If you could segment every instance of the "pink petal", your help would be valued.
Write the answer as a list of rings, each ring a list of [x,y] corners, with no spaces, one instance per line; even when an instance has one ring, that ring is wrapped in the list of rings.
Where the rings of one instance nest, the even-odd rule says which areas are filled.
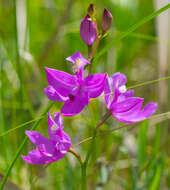
[[[28,131],[28,130],[25,132],[27,136],[28,136],[32,143],[36,145],[37,146],[45,145],[44,146],[44,147],[46,150],[46,152],[50,153],[50,154],[54,152],[54,146],[52,142],[53,141],[51,141],[47,138],[41,135],[39,132],[35,131]]]
[[[61,115],[60,116],[60,112],[55,112],[54,115],[54,120],[55,122],[58,126],[63,128],[63,119]]]
[[[118,102],[120,102],[126,99],[126,98],[133,97],[134,93],[134,90],[129,90],[124,93],[122,93],[118,96],[117,101]]]
[[[65,97],[64,97],[55,90],[52,86],[47,86],[49,87],[44,88],[44,91],[45,93],[48,98],[49,99],[55,101],[65,101],[69,98]]]
[[[57,160],[55,157],[55,159],[51,157],[46,156],[42,154],[41,153],[38,149],[37,149],[30,151],[28,155],[29,156],[21,156],[23,160],[31,164],[48,164]]]
[[[111,106],[111,110],[116,113],[122,113],[126,112],[130,110],[138,104],[141,104],[143,102],[143,98],[135,97],[132,97],[128,98],[121,102],[115,103],[112,105]]]
[[[48,132],[51,140],[52,138],[53,140],[54,133],[52,129],[53,126],[56,125],[54,121],[51,116],[50,112],[48,112]]]
[[[87,77],[86,77],[85,81],[85,85],[88,91],[90,99],[91,98],[95,98],[97,97],[104,91],[105,81],[107,75],[105,74],[93,74],[91,75]]]
[[[112,82],[113,88],[117,88],[121,86],[125,85],[125,84],[127,80],[126,76],[125,75],[120,73],[121,72],[118,72],[116,73],[111,76],[113,83]]]
[[[71,92],[74,87],[75,87],[76,83],[76,77],[67,73],[66,73],[62,71],[52,69],[48,68],[45,68],[47,75],[47,80],[50,85],[60,94],[65,97],[67,97]]]
[[[39,132],[35,131],[30,131],[26,130],[25,133],[29,138],[33,144],[36,144],[34,145],[38,146],[42,144],[44,144],[48,142],[48,138],[45,137],[40,134]]]
[[[123,122],[128,123],[133,123],[141,121],[148,118],[150,116],[155,112],[157,108],[157,104],[155,103],[149,103],[143,108],[145,109],[141,110],[141,106],[143,106],[139,104],[137,105],[132,109],[127,112],[121,113],[112,113],[114,117]]]
[[[73,116],[81,112],[86,105],[88,105],[89,101],[88,92],[83,90],[82,88],[79,93],[79,94],[76,95],[73,100],[69,100],[66,102],[65,103],[62,108],[61,111],[62,115],[63,115],[67,117]]]
[[[110,107],[112,99],[112,90],[109,78],[107,75],[105,82],[104,92],[105,98],[106,107],[109,109],[110,109]]]
[[[89,62],[82,56],[80,52],[77,52],[75,53],[71,56],[67,58],[66,59],[66,60],[71,62],[75,64],[77,64],[77,60],[79,60],[81,63],[81,67],[83,67],[88,64],[90,64],[90,62]]]

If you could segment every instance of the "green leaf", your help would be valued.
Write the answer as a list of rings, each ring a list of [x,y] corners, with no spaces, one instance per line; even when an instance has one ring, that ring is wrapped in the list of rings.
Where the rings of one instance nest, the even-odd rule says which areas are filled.
[[[140,169],[142,167],[146,160],[146,156],[147,142],[147,132],[148,124],[148,120],[144,120],[146,121],[143,121],[139,128],[137,142],[137,158]]]
[[[166,10],[170,8],[170,4],[167,4],[167,5],[154,12],[143,19],[135,24],[126,31],[116,37],[109,43],[98,53],[96,55],[94,59],[94,62],[96,62],[100,56],[101,56],[109,49],[115,44],[119,42],[121,40],[126,37],[131,33],[141,26],[154,18]]]

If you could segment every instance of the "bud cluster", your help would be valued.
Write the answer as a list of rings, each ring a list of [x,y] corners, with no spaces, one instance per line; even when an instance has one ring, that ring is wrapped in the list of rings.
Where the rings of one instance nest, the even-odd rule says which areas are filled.
[[[99,35],[98,32],[99,31],[97,23],[95,17],[95,13],[94,4],[90,4],[87,10],[87,14],[86,15],[81,22],[80,29],[80,35],[82,39],[87,46],[91,47],[96,40]],[[103,14],[101,25],[101,30],[103,35],[107,30],[109,30],[112,24],[112,19],[113,21],[112,15],[105,7]]]

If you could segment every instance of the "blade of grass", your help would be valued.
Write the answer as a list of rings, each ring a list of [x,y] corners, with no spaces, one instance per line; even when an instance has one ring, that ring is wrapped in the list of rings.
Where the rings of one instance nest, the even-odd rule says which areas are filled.
[[[1,137],[10,133],[11,132],[15,131],[15,130],[25,126],[38,120],[43,118],[44,116],[40,117],[34,119],[21,124],[14,128],[8,130],[0,134],[0,138]]]
[[[17,72],[20,82],[20,91],[18,96],[19,96],[20,107],[22,110],[23,102],[23,82],[22,78],[21,65],[20,57],[19,52],[18,36],[17,21],[17,12],[16,8],[17,10],[16,0],[14,0],[14,19],[15,27],[14,25],[15,29],[14,30],[15,34],[15,38],[16,54],[17,68]]]
[[[137,140],[138,149],[137,152],[137,157],[138,163],[140,168],[142,168],[144,163],[145,163],[146,159],[146,155],[147,139],[147,132],[148,124],[148,120],[146,120],[142,122],[139,128]]]
[[[154,175],[152,181],[150,183],[150,188],[149,186],[148,190],[158,190],[160,186],[160,183],[162,175],[164,164],[164,160],[165,158],[164,157],[166,156],[162,155],[159,161],[160,162],[155,165],[157,166],[154,172]]]
[[[1,105],[0,112],[0,119],[1,127],[0,131],[3,133],[5,130],[6,121],[5,118],[5,111],[4,113],[5,109],[3,108],[4,102],[4,96],[5,98],[4,89],[5,84],[4,86],[3,68],[3,60],[1,60],[0,69],[0,83],[1,81],[0,90],[0,107]],[[9,150],[7,149],[5,149],[3,150],[4,154],[4,158],[6,163],[8,162],[8,154],[9,156],[8,152]],[[8,142],[6,138],[3,137],[0,143],[2,147],[3,145],[8,146]]]
[[[136,38],[142,40],[146,40],[155,42],[159,41],[157,37],[155,36],[153,36],[145,34],[133,32],[130,34],[129,33],[129,37],[134,38]],[[119,35],[123,33],[123,31],[116,31],[117,35],[119,34]]]
[[[22,150],[28,139],[28,138],[26,135],[24,139],[21,143],[15,155],[14,156],[14,157],[9,165],[9,166],[3,179],[0,185],[0,190],[2,190],[3,189],[9,175],[14,165]],[[46,108],[45,108],[40,117],[34,124],[31,129],[32,130],[34,130],[39,124],[42,119],[42,117],[46,115],[46,114],[52,106],[53,106],[54,102],[50,102]]]
[[[100,51],[98,52],[100,53],[97,53],[93,61],[96,62],[98,58],[104,54],[109,49],[115,44],[119,42],[121,40],[126,37],[131,33],[141,26],[154,18],[158,15],[165,11],[166,10],[170,8],[170,4],[167,4],[167,5],[156,11],[152,13],[140,21],[135,24],[127,30],[118,36],[109,43]]]

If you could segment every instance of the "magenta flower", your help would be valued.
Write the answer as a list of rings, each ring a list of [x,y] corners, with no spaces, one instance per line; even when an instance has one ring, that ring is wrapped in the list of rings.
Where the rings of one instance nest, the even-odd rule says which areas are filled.
[[[49,84],[49,86],[48,87],[44,89],[45,93],[50,100],[65,102],[61,110],[61,113],[65,116],[73,116],[81,112],[84,107],[89,104],[89,99],[98,97],[103,91],[104,90],[106,74],[93,74],[89,76],[88,76],[84,79],[83,73],[84,67],[85,65],[90,64],[80,53],[81,52],[77,52],[71,56],[66,59],[74,64],[74,71],[76,75],[71,75],[65,72],[48,68],[45,68],[47,75],[47,80]]]
[[[23,160],[32,164],[48,164],[52,162],[54,162],[63,158],[68,151],[71,145],[70,137],[65,133],[63,131],[63,119],[60,115],[59,112],[55,112],[57,113],[54,113],[54,121],[52,118],[49,112],[48,115],[48,124],[49,128],[48,131],[49,135],[49,139],[41,135],[39,132],[35,131],[26,131],[26,135],[28,136],[32,143],[36,145],[36,149],[29,152],[28,156],[21,156]]]
[[[91,19],[91,17],[87,14],[83,19],[80,26],[80,35],[82,39],[86,44],[88,46],[92,46],[92,45],[95,41],[97,37],[97,31],[95,22]]]
[[[133,97],[134,91],[135,90],[129,90],[127,91],[125,86],[126,80],[126,76],[120,73],[116,73],[110,77],[107,78],[104,91],[105,96],[105,100],[107,108],[111,111],[113,116],[117,119],[123,122],[127,123],[131,123],[138,122],[147,118],[153,114],[156,110],[157,108],[157,104],[153,102],[148,103],[142,110],[142,106],[144,99],[139,97]],[[113,89],[113,95],[111,95],[112,91],[112,87]]]

